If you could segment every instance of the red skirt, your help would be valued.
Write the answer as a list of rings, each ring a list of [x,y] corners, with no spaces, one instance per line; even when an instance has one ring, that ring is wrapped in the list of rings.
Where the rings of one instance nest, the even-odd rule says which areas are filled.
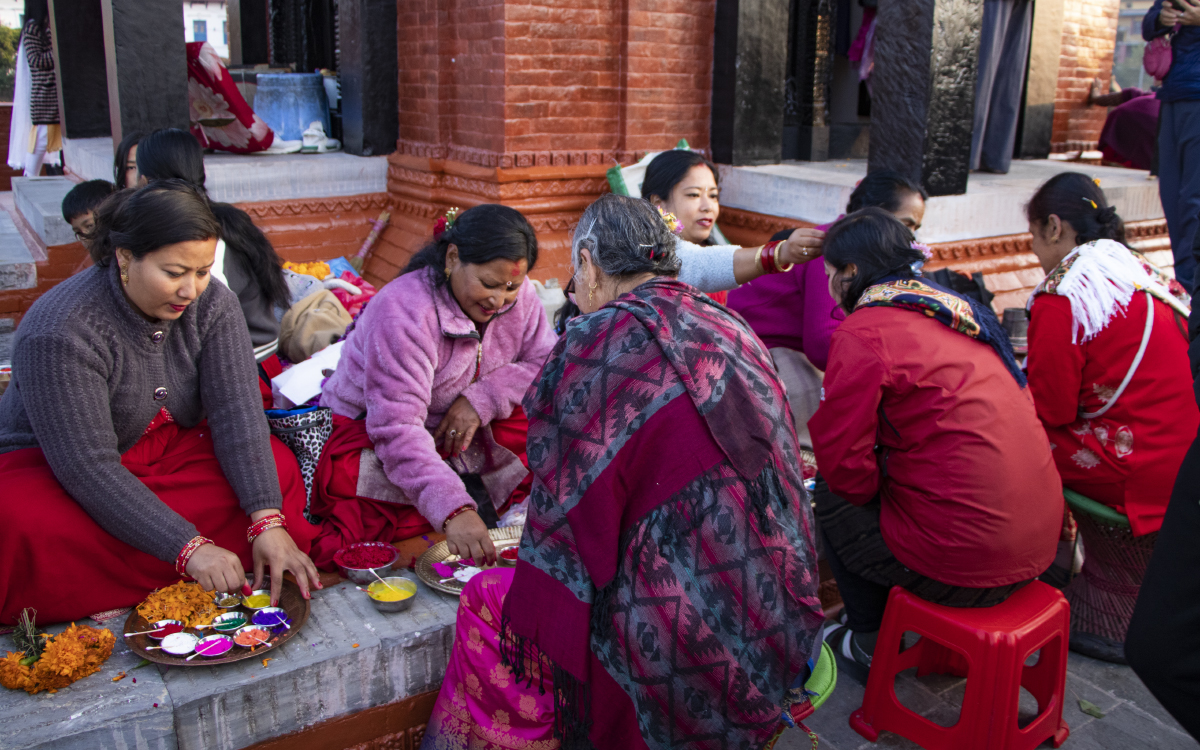
[[[103,611],[136,605],[154,590],[180,580],[172,562],[164,562],[117,539],[105,532],[59,484],[39,447],[0,454],[0,486],[6,488],[0,499],[0,623],[11,625],[24,607],[34,607],[40,624],[75,620]],[[246,571],[253,571],[252,551],[245,534],[250,521],[220,467],[206,423],[185,429],[172,422],[153,429],[122,456],[122,464],[172,509],[196,526],[200,534],[240,556]],[[271,437],[290,533],[300,549],[306,553],[319,528],[304,520],[305,489],[295,457],[282,442]]]
[[[310,554],[318,569],[329,571],[337,569],[332,559],[339,549],[354,543],[369,541],[397,542],[431,534],[434,529],[415,506],[380,501],[357,495],[361,450],[374,447],[366,431],[365,421],[335,415],[333,431],[324,449],[314,477],[311,512],[323,519],[319,536],[313,541]],[[519,456],[527,468],[526,445],[528,421],[522,409],[518,406],[508,418],[492,421],[491,428],[496,442]],[[532,478],[530,474],[516,489],[500,512],[528,496]],[[410,565],[412,560],[403,558],[403,550],[400,565]]]

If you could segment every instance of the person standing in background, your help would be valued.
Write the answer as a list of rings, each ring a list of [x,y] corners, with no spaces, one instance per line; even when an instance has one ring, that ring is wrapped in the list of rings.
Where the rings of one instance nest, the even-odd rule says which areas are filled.
[[[24,167],[24,177],[39,176],[47,152],[59,151],[62,147],[54,58],[47,6],[45,0],[26,3],[26,20],[21,39],[23,53],[28,63],[31,77],[30,96],[30,115],[32,124]]]
[[[1200,27],[1200,4],[1185,0],[1156,0],[1143,19],[1143,38],[1148,41],[1173,31],[1171,66],[1158,93],[1161,103],[1159,137],[1159,191],[1173,250],[1175,277],[1191,292],[1196,264],[1193,254],[1193,245],[1200,219]]]
[[[1033,4],[1030,0],[985,0],[981,29],[970,164],[972,170],[1005,174],[1009,170],[1013,154],[1031,35]]]

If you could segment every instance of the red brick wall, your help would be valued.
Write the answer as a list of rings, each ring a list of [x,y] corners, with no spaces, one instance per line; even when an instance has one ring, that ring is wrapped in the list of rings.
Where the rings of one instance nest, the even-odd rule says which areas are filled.
[[[447,158],[488,167],[576,166],[605,164],[614,159],[628,163],[647,151],[667,148],[683,137],[695,147],[707,149],[715,3],[698,0],[457,0],[398,0],[398,48],[400,60],[400,153],[421,157]]]
[[[1090,107],[1085,103],[1092,80],[1099,75],[1106,89],[1111,76],[1120,0],[1063,0],[1064,13],[1061,55],[1052,136],[1053,149],[1057,151],[1095,148],[1107,113],[1104,107]]]

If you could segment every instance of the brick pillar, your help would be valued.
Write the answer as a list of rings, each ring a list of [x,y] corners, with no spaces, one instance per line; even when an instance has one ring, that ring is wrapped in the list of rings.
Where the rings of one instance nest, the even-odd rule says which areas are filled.
[[[1092,80],[1098,75],[1107,87],[1111,78],[1120,0],[1063,0],[1063,28],[1057,90],[1054,113],[1052,149],[1059,152],[1066,151],[1095,149],[1107,114],[1106,108],[1087,105],[1086,101]]]
[[[399,0],[397,17],[399,72],[399,137],[396,153],[390,155],[388,189],[395,203],[389,243],[371,256],[364,273],[374,284],[392,279],[416,250],[429,241],[432,222],[451,206],[466,208],[491,201],[520,209],[537,230],[541,254],[533,277],[565,281],[569,265],[568,236],[583,209],[608,187],[603,173],[615,162],[630,163],[647,152],[671,148],[681,137],[702,150],[708,148],[709,94],[712,60],[713,4],[694,0],[632,0],[598,6],[586,0],[460,0],[451,14],[439,0]]]
[[[959,194],[966,192],[973,121],[974,95],[983,0],[891,0],[880,3],[875,38],[875,66],[872,78],[871,140],[869,158],[870,169],[890,168],[921,182],[932,196]]]

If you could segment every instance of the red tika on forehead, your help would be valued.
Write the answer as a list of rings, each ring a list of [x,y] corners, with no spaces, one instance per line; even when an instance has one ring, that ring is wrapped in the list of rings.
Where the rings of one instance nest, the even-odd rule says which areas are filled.
[[[520,273],[520,266],[519,262],[513,262],[510,276],[517,277]]]

